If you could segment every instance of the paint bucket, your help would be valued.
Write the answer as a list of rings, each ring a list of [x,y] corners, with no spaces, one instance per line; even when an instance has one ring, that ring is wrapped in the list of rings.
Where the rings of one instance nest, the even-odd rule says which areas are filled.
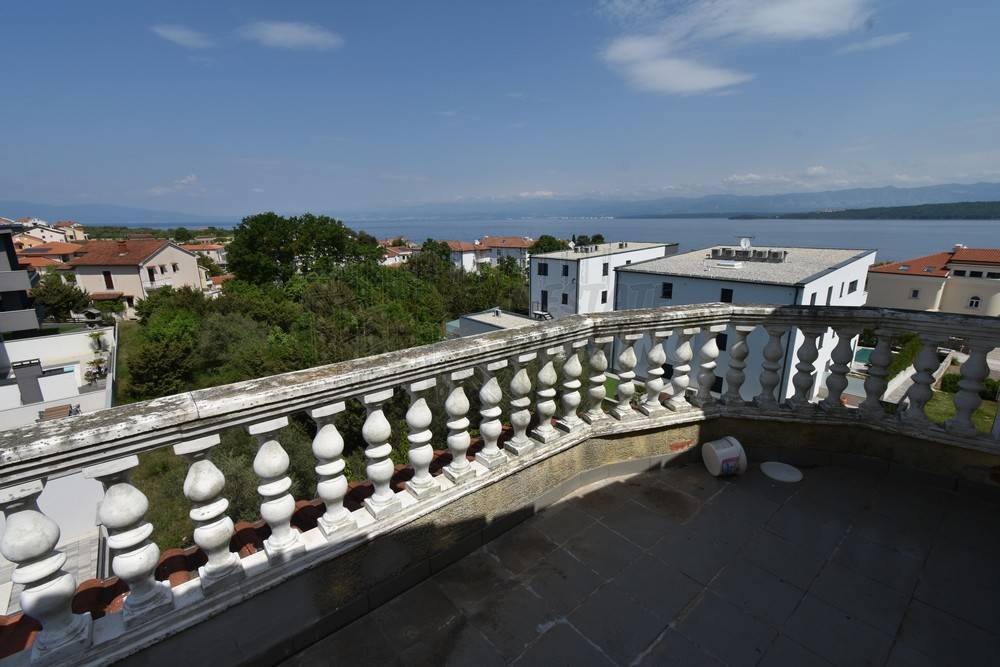
[[[711,475],[716,477],[730,475],[742,474],[747,468],[747,460],[745,452],[738,440],[730,435],[720,439],[704,443],[702,447],[702,456],[704,464]]]

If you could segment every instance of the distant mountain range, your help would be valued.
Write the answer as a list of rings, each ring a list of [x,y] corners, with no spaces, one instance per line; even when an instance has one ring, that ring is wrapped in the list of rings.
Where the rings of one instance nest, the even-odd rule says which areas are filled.
[[[0,200],[0,216],[12,219],[20,217],[35,217],[51,222],[64,219],[73,220],[84,224],[99,225],[179,224],[184,225],[208,224],[224,222],[234,222],[238,219],[234,216],[230,219],[156,210],[107,204],[94,204],[56,205],[33,202]]]
[[[676,197],[652,199],[568,198],[481,200],[428,204],[351,212],[332,210],[323,212],[349,221],[358,220],[413,218],[461,219],[548,216],[584,217],[659,217],[763,215],[880,207],[908,206],[938,203],[1000,201],[1000,183],[948,184],[909,188],[881,187],[763,195],[711,195],[699,197]],[[234,223],[245,213],[231,216],[205,216],[107,204],[56,205],[32,202],[0,200],[0,216],[11,218],[33,216],[50,221],[69,219],[92,225],[204,225]]]

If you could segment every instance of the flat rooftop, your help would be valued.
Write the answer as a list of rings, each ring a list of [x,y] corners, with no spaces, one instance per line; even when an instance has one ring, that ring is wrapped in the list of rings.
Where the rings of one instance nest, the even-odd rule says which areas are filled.
[[[498,314],[496,309],[491,309],[477,313],[472,313],[460,316],[460,319],[466,319],[494,326],[500,329],[507,329],[520,327],[539,323],[538,321],[527,316],[501,310],[500,309]]]
[[[1000,574],[995,565],[1000,546],[1000,532],[988,530],[1000,509],[1000,497],[990,490],[953,489],[934,477],[898,470],[829,466],[805,467],[802,483],[773,483],[754,464],[745,475],[725,481],[710,477],[699,463],[664,468],[584,488],[352,623],[287,660],[290,665],[327,664],[332,655],[344,664],[555,665],[870,665],[994,664],[1000,646]]]
[[[739,268],[724,266],[719,258],[711,258],[712,247],[641,262],[616,269],[621,271],[760,283],[784,285],[797,285],[806,283],[828,272],[876,252],[872,249],[851,249],[753,246],[752,250],[777,251],[788,252],[782,262],[755,261],[743,260]],[[713,246],[713,247],[739,249],[738,246]]]
[[[616,254],[659,247],[676,246],[678,243],[629,242],[612,242],[614,243],[592,244],[578,247],[574,249],[532,255],[532,259],[541,258],[560,260],[575,260]],[[583,253],[582,248],[591,248],[592,250]]]

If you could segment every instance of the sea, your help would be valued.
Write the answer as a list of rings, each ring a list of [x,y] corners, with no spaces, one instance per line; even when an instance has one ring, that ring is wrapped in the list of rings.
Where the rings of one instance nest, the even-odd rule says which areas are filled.
[[[780,219],[735,220],[724,218],[656,218],[520,217],[516,218],[467,218],[345,219],[349,226],[381,238],[402,236],[417,242],[430,238],[442,240],[472,240],[487,235],[510,235],[536,237],[546,233],[560,238],[601,233],[607,241],[625,241],[678,242],[680,252],[736,242],[741,237],[749,236],[755,246],[802,246],[806,247],[876,249],[880,261],[901,260],[948,250],[958,243],[971,247],[1000,247],[1000,220],[802,220]],[[200,227],[205,225],[182,225],[163,223],[145,227]],[[218,223],[219,227],[231,227],[233,223]]]

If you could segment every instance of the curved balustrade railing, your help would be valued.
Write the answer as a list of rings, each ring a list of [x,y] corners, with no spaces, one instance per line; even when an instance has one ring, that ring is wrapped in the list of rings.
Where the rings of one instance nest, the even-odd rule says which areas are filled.
[[[1000,343],[998,319],[867,308],[742,306],[709,304],[580,316],[163,398],[0,433],[0,503],[7,520],[0,551],[17,565],[13,582],[23,585],[20,607],[43,626],[31,649],[32,662],[102,662],[121,657],[380,534],[396,528],[486,484],[595,435],[628,432],[722,416],[855,424],[1000,454],[995,435],[978,433],[972,420],[989,370],[985,356]],[[107,530],[113,571],[128,587],[119,623],[107,623],[98,631],[88,615],[70,612],[76,584],[56,546],[60,528],[38,508],[37,499],[48,479],[81,472],[100,481],[106,490],[97,515]],[[178,605],[178,590],[153,576],[161,550],[150,538],[146,496],[127,478],[142,452],[169,447],[190,465],[181,492],[190,501],[195,542],[207,558]],[[210,458],[222,429],[244,427],[257,443],[253,472],[259,477],[260,515],[270,529],[262,551],[243,558],[229,549],[234,527],[223,492],[226,479]],[[318,426],[312,447],[323,511],[315,529],[301,532],[290,524],[296,507],[280,432],[296,412],[308,415]],[[362,430],[370,495],[352,512],[343,503],[348,490],[338,418],[351,400],[360,402],[367,412]],[[954,400],[955,416],[941,427],[931,423],[923,411],[932,394],[938,346],[958,338],[969,351]],[[892,336],[915,332],[922,342],[904,409],[891,411],[880,401],[886,389]],[[401,492],[393,489],[393,432],[383,408],[395,396],[407,396],[406,437],[412,475]],[[866,398],[856,409],[843,404],[856,336],[865,329],[878,336],[864,384]],[[811,401],[821,336],[836,335],[822,401]],[[429,471],[435,455],[431,442],[434,420],[444,421],[450,462],[435,476]],[[759,393],[748,397],[745,385],[751,360],[757,360]],[[727,367],[718,365],[721,333],[726,333]],[[475,426],[483,444],[475,456],[468,456]],[[609,376],[618,380],[612,395],[606,395]],[[751,345],[752,334],[760,328],[759,345]],[[479,397],[474,414],[469,398]]]

